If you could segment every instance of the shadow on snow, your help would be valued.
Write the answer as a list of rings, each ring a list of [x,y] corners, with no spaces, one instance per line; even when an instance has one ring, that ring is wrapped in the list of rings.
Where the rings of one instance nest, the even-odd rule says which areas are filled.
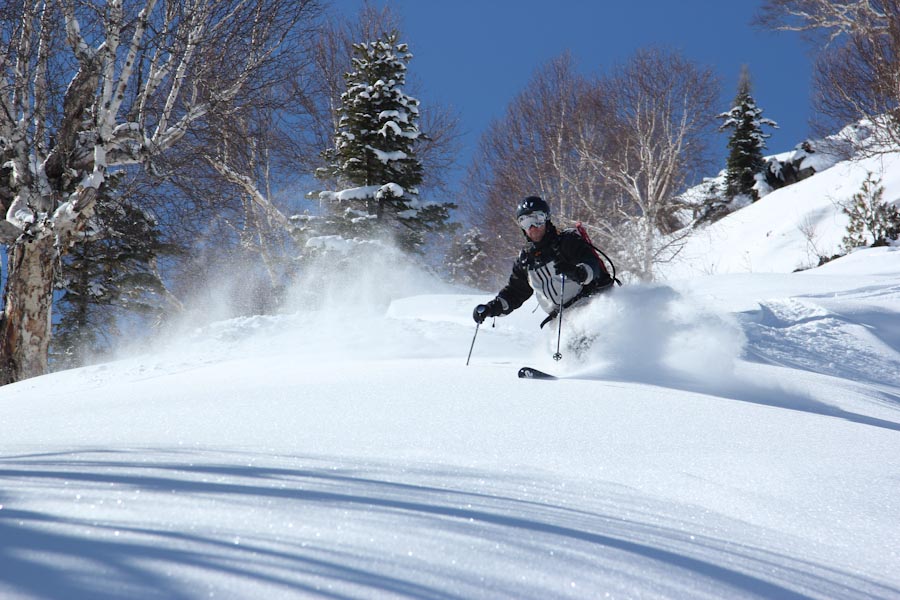
[[[638,491],[611,488],[596,497],[597,511],[567,509],[565,495],[558,492],[550,503],[546,488],[529,495],[522,480],[497,480],[495,473],[462,472],[444,473],[432,466],[398,469],[391,465],[322,457],[286,457],[280,463],[316,465],[312,468],[246,465],[277,460],[263,455],[135,450],[23,456],[0,458],[0,475],[5,483],[0,514],[0,588],[28,597],[102,600],[106,598],[190,598],[205,594],[196,581],[271,588],[272,594],[301,594],[331,598],[366,598],[375,595],[432,599],[509,596],[543,598],[581,596],[602,590],[623,593],[644,589],[663,596],[760,597],[794,599],[822,597],[859,598],[900,594],[899,590],[828,565],[771,552],[762,545],[739,544],[717,536],[722,524],[675,515],[672,505],[641,496]],[[91,510],[89,516],[70,509],[74,493],[110,499],[117,493],[128,493],[137,511]],[[277,525],[281,514],[309,520],[307,528],[288,532],[282,522],[273,532],[256,523],[243,532],[236,523],[242,513],[262,509],[275,512],[257,518]],[[382,545],[361,540],[391,534],[436,544],[439,549],[411,558],[402,543]],[[53,507],[23,511],[15,507],[24,497],[30,505]],[[559,578],[579,579],[577,589],[567,590]],[[206,514],[207,522],[191,521],[190,510]],[[366,535],[341,535],[343,528],[360,528]],[[313,535],[315,526],[327,526],[324,537]],[[498,570],[492,560],[508,566]]]

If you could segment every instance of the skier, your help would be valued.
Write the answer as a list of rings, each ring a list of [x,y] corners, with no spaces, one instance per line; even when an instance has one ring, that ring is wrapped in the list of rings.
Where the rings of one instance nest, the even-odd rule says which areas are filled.
[[[474,321],[479,324],[489,317],[506,315],[519,308],[533,293],[548,316],[541,324],[541,328],[556,317],[561,303],[564,309],[587,297],[610,288],[614,281],[589,244],[576,229],[558,231],[550,220],[550,206],[539,196],[528,196],[517,205],[516,220],[528,241],[515,262],[508,283],[493,300],[475,307],[473,314]]]

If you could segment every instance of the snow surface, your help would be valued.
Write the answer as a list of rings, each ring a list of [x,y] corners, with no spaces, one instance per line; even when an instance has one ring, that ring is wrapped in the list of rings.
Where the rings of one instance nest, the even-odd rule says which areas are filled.
[[[0,388],[0,598],[119,599],[247,598],[790,598],[900,598],[900,248],[865,249],[811,271],[790,273],[807,251],[793,231],[804,218],[821,228],[841,226],[828,199],[856,190],[863,169],[837,165],[833,182],[826,171],[725,218],[694,243],[695,265],[673,266],[667,283],[628,286],[564,314],[562,361],[554,364],[555,331],[539,330],[533,303],[478,330],[469,367],[464,362],[475,333],[470,310],[493,294],[450,290],[411,272],[387,285],[376,273],[356,287],[316,290],[330,308],[222,321],[195,328],[166,348],[113,362],[44,376]],[[525,363],[565,376],[556,382],[519,380],[514,373]],[[894,174],[886,198],[896,198],[900,183]]]

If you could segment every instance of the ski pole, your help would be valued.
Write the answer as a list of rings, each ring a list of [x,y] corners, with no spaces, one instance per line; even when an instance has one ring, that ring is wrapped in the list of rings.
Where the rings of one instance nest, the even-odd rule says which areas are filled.
[[[466,363],[467,367],[469,364],[472,353],[477,335],[481,323],[476,323],[476,327],[470,347]]]
[[[469,364],[472,353],[477,335],[480,326],[479,322],[476,326],[475,333],[472,340],[466,363],[466,366],[470,365]]]
[[[560,352],[561,331],[564,303],[564,295],[566,276],[562,274],[562,281],[560,298],[558,316],[558,329],[557,350],[553,357],[553,359],[557,361],[561,360],[562,356]]]

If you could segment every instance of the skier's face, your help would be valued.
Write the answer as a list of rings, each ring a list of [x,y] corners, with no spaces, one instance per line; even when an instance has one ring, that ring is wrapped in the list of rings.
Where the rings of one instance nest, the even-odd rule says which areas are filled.
[[[518,224],[526,234],[531,241],[537,243],[543,238],[546,231],[546,223],[548,219],[548,215],[543,212],[537,211],[535,212],[521,215],[517,219]]]
[[[544,236],[546,232],[546,222],[542,225],[538,226],[532,226],[527,229],[526,232],[527,237],[533,242],[536,243],[540,242]]]

